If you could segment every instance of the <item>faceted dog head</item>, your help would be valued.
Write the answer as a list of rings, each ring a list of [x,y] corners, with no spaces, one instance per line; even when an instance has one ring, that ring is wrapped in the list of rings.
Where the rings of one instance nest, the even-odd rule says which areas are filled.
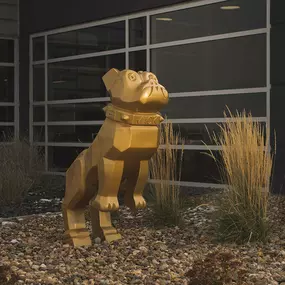
[[[111,96],[111,101],[113,105],[130,111],[145,112],[156,112],[160,110],[166,103],[167,105],[169,99],[167,90],[161,85],[159,83],[157,77],[153,73],[140,71],[136,72],[132,70],[124,70],[120,71],[113,68],[106,73],[103,77],[103,81],[107,89]]]

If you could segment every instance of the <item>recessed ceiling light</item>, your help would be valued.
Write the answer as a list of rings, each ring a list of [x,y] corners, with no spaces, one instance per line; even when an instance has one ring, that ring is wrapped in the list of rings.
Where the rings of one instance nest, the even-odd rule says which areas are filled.
[[[221,7],[220,8],[220,9],[225,10],[235,10],[240,9],[240,6],[223,6]]]
[[[172,21],[172,18],[156,18],[156,20],[161,21]]]

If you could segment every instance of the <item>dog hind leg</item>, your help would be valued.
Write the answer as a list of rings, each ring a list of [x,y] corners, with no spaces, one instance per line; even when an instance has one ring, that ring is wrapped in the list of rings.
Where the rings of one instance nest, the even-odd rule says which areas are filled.
[[[87,246],[91,245],[91,241],[89,233],[86,227],[85,218],[85,209],[89,201],[94,194],[92,194],[93,189],[87,189],[85,185],[84,178],[84,161],[81,159],[77,159],[70,168],[66,175],[66,190],[64,199],[62,205],[62,209],[65,229],[64,240],[75,247],[82,246]]]
[[[109,212],[105,212],[101,211],[94,207],[90,207],[90,211],[92,227],[92,232],[94,237],[100,237],[101,240],[106,240],[107,242],[111,242],[115,240],[121,239],[121,236],[113,226],[111,220],[111,213]]]

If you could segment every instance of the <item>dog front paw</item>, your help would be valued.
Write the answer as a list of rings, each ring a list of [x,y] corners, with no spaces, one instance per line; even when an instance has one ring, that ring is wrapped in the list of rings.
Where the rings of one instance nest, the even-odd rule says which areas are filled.
[[[136,209],[142,209],[146,207],[146,202],[142,195],[134,195],[133,199],[134,203]]]
[[[98,209],[98,210],[107,212],[110,211],[115,211],[119,209],[119,205],[117,197],[107,196],[103,196],[97,195],[95,200],[92,202],[92,206]]]

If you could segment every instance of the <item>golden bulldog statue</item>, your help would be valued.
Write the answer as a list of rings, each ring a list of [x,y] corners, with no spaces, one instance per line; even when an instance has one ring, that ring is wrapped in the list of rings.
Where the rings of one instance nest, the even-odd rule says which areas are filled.
[[[65,229],[65,242],[75,246],[91,245],[91,240],[85,222],[85,210],[89,203],[93,235],[109,242],[119,239],[122,237],[112,225],[111,220],[111,211],[119,210],[118,193],[124,187],[124,203],[133,210],[146,207],[146,203],[142,195],[146,183],[148,179],[148,161],[157,150],[159,142],[159,124],[164,120],[158,112],[168,101],[168,92],[158,81],[155,75],[149,72],[137,72],[130,70],[119,71],[113,68],[103,76],[103,81],[111,97],[111,103],[104,108],[106,118],[98,134],[90,147],[79,154],[66,173],[66,189],[62,207]]]

